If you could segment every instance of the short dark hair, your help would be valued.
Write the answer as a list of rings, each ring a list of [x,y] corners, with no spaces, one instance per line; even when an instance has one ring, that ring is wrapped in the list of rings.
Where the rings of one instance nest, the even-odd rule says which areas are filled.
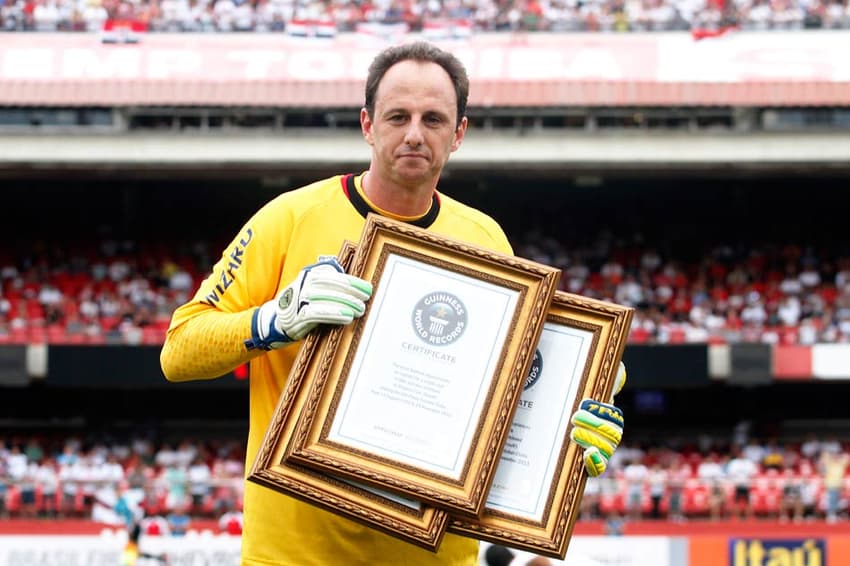
[[[421,62],[431,62],[440,65],[448,74],[454,86],[456,96],[457,118],[457,126],[465,115],[469,90],[469,80],[463,64],[452,54],[424,41],[417,41],[387,48],[377,55],[369,67],[365,90],[365,107],[370,117],[374,119],[374,110],[375,98],[380,82],[389,68],[402,61],[411,60]]]

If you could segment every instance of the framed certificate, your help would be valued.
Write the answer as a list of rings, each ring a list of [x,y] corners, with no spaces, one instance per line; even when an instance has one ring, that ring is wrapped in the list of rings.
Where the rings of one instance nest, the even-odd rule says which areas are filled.
[[[328,329],[321,327],[307,336],[297,356],[257,456],[247,479],[280,492],[303,500],[435,552],[443,536],[448,519],[447,512],[414,500],[324,474],[301,466],[291,465],[283,461],[284,444],[281,440],[290,436],[295,422],[291,417],[302,411],[308,389],[304,387],[305,379],[314,372],[319,358],[316,354],[318,346],[326,337]],[[349,265],[354,253],[354,244],[347,242],[339,256],[340,262],[344,267]]]
[[[605,401],[610,400],[615,377],[626,343],[633,313],[632,308],[565,293],[557,292],[553,300],[510,429],[482,514],[479,518],[453,516],[450,520],[449,531],[563,560],[577,516],[586,478],[580,448],[570,441],[571,417],[584,397]]]
[[[364,316],[350,325],[331,329],[323,340],[321,357],[309,379],[310,389],[288,444],[285,461],[384,489],[463,515],[478,516],[483,509],[487,491],[537,344],[560,273],[558,269],[457,241],[396,221],[370,214],[355,253],[351,273],[371,281],[375,289]]]

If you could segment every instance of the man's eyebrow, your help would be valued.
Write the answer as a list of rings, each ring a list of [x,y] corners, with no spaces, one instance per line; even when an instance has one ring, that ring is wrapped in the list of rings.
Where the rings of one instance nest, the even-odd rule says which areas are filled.
[[[408,110],[402,107],[393,107],[385,109],[382,113],[382,115],[387,115],[396,113],[409,114]]]
[[[381,115],[402,114],[411,114],[410,110],[404,107],[390,107],[381,112]],[[427,109],[421,112],[426,116],[438,116],[442,118],[449,118],[449,113],[436,109]]]

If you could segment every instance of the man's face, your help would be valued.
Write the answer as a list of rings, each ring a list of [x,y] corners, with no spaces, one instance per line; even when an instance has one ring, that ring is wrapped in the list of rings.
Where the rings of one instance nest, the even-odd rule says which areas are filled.
[[[438,64],[413,61],[404,61],[394,65],[385,73],[376,92],[373,118],[369,117],[365,109],[361,110],[361,124],[364,137],[373,149],[373,167],[383,176],[400,185],[412,187],[437,179],[450,154],[460,146],[467,127],[466,117],[457,127],[456,95],[449,75]]]

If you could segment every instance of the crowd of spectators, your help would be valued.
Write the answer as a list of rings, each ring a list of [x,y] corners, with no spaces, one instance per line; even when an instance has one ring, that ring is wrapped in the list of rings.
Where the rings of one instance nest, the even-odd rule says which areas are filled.
[[[138,245],[134,242],[110,239],[87,249],[69,249],[39,244],[0,259],[0,341],[90,343],[161,344],[172,313],[176,307],[189,299],[205,275],[199,270],[214,263],[204,243],[180,245]]]
[[[18,0],[1,0],[0,5],[0,23],[5,31],[78,31],[101,32],[108,23],[120,22],[137,30],[157,32],[282,32],[297,35],[334,35],[338,32],[359,32],[393,34],[409,31],[431,33],[447,37],[467,37],[470,33],[500,31],[614,31],[717,30],[733,27],[744,29],[834,29],[850,27],[850,12],[847,0],[422,0]]]
[[[531,232],[516,249],[518,255],[563,269],[561,288],[568,292],[636,307],[630,338],[631,343],[723,343],[752,342],[809,345],[822,342],[850,342],[850,256],[796,244],[778,245],[716,245],[693,257],[677,256],[641,241],[639,237],[627,242],[605,233],[585,247],[567,247],[559,240]]]
[[[850,497],[850,452],[836,435],[818,436],[813,434],[799,442],[782,441],[776,438],[758,439],[751,437],[723,444],[706,436],[706,442],[680,447],[624,444],[615,453],[608,471],[600,478],[589,478],[582,506],[582,518],[666,519],[680,522],[699,517],[715,521],[729,518],[792,521],[824,520],[830,523],[847,520]]]
[[[850,341],[850,257],[798,245],[739,247],[719,245],[690,260],[637,241],[628,244],[603,234],[588,246],[568,247],[558,240],[531,233],[514,247],[518,255],[563,269],[561,287],[564,291],[636,307],[630,338],[631,343],[723,343],[752,342],[807,345]],[[158,245],[109,240],[92,249],[34,248],[0,256],[0,343],[50,342],[69,343],[161,344],[174,309],[190,298],[214,261],[210,251],[219,248],[208,243]]]
[[[581,506],[581,519],[672,520],[768,519],[786,521],[847,521],[850,498],[850,450],[835,436],[810,436],[800,441],[750,438],[729,442],[718,442],[716,437],[706,437],[690,442],[645,445],[627,442],[618,449],[604,476],[589,479]],[[196,520],[219,521],[223,532],[239,534],[244,468],[244,444],[234,441],[202,442],[187,439],[174,442],[153,442],[144,437],[133,437],[125,441],[85,441],[74,436],[46,438],[35,434],[0,439],[0,516],[7,518],[86,518],[116,524],[110,514],[122,510],[119,501],[134,493],[141,512],[135,519],[148,534],[181,534]]]
[[[177,534],[184,532],[193,518],[212,520],[226,519],[222,524],[223,531],[232,533],[235,526],[224,524],[242,509],[244,466],[244,444],[235,441],[201,442],[187,439],[174,442],[155,442],[144,436],[135,436],[124,441],[112,440],[94,441],[73,436],[23,435],[0,439],[0,516],[7,518],[86,518],[109,524],[125,524],[122,507],[133,507],[141,511],[133,520],[150,532]]]

